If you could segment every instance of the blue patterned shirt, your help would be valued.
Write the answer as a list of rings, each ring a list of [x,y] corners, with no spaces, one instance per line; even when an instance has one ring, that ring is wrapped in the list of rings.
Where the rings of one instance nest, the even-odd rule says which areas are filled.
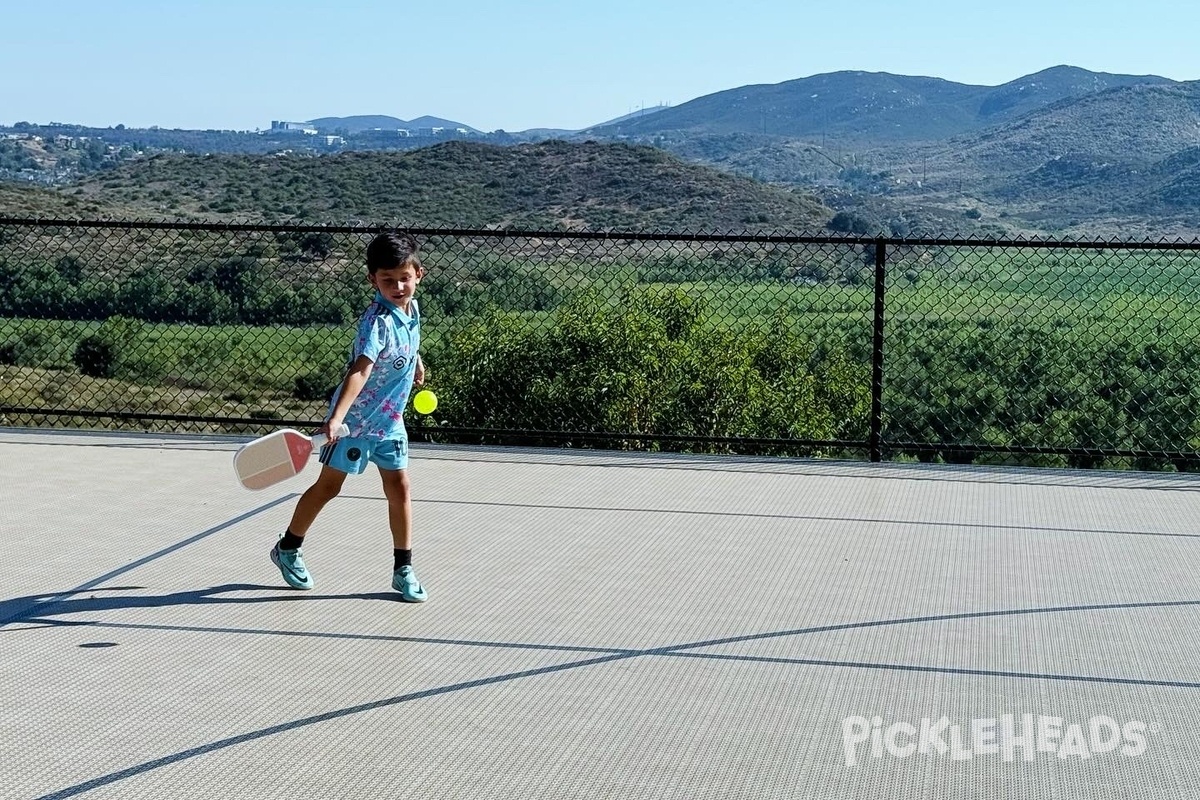
[[[415,298],[410,303],[411,316],[392,304],[377,292],[373,301],[360,317],[349,361],[351,365],[362,355],[375,363],[366,382],[344,418],[352,437],[376,439],[407,439],[402,415],[413,385],[420,340],[420,316]],[[330,414],[336,405],[341,392],[340,386],[331,401]]]

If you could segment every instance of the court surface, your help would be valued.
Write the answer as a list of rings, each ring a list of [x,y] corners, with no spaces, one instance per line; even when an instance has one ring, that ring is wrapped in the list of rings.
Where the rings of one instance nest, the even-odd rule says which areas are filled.
[[[689,798],[1116,798],[1200,797],[1200,476],[414,445],[415,564],[431,598],[421,606],[401,603],[390,588],[391,546],[378,476],[353,477],[311,531],[304,550],[317,587],[307,593],[286,588],[267,555],[314,470],[272,489],[251,493],[234,484],[230,459],[242,438],[0,430],[0,798]]]

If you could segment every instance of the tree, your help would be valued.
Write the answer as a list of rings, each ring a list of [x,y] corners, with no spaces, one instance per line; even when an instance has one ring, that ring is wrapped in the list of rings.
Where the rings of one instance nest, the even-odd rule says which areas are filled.
[[[841,232],[862,235],[868,234],[871,229],[871,223],[866,219],[849,211],[840,211],[826,225],[831,231]]]
[[[334,243],[333,236],[327,232],[310,232],[302,236],[300,243],[301,252],[309,254],[318,259],[324,259],[331,255],[334,249]]]
[[[250,300],[258,293],[262,286],[262,270],[258,260],[247,256],[239,256],[228,259],[217,267],[213,276],[213,285],[220,291],[228,296],[241,317]]]

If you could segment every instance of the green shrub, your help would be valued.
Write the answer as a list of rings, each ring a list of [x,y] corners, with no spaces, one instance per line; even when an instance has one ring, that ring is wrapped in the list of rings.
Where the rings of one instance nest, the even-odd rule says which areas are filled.
[[[166,372],[166,365],[162,363],[163,356],[151,343],[145,333],[145,325],[139,320],[115,315],[102,323],[95,332],[83,337],[75,348],[72,361],[83,374],[93,377],[118,378],[135,381],[159,378]]]
[[[843,347],[830,344],[819,347],[780,319],[770,330],[744,331],[712,324],[699,304],[681,289],[632,288],[613,298],[592,291],[561,306],[547,327],[535,328],[520,318],[497,310],[452,334],[439,363],[446,399],[442,422],[458,426],[532,431],[545,430],[713,437],[834,439],[865,436],[869,406],[868,368],[854,363]]]
[[[74,363],[83,374],[91,377],[106,378],[114,377],[117,369],[117,360],[119,352],[119,344],[99,334],[85,336],[78,344],[74,352],[73,359]]]
[[[57,333],[49,333],[42,330],[26,328],[17,332],[15,336],[0,344],[0,364],[24,367],[34,367],[51,368],[59,366],[58,359],[60,348],[64,345]]]
[[[297,376],[294,381],[293,394],[297,399],[307,401],[328,400],[342,379],[342,373],[336,368],[326,366],[319,369],[305,372]]]

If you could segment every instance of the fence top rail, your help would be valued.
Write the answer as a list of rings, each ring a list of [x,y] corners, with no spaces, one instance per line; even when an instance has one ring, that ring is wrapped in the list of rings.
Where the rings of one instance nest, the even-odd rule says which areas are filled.
[[[1128,240],[1115,238],[1095,240],[1039,238],[1016,239],[945,237],[891,237],[860,235],[798,235],[774,233],[656,232],[621,230],[585,231],[411,227],[382,224],[344,225],[318,224],[281,224],[214,222],[39,218],[0,215],[0,226],[65,227],[96,229],[153,230],[181,230],[215,232],[323,232],[345,234],[369,234],[400,227],[415,235],[511,239],[528,238],[570,240],[702,242],[721,243],[835,244],[891,247],[910,246],[1001,248],[1010,247],[1053,249],[1200,250],[1200,237],[1189,240],[1180,238]]]

